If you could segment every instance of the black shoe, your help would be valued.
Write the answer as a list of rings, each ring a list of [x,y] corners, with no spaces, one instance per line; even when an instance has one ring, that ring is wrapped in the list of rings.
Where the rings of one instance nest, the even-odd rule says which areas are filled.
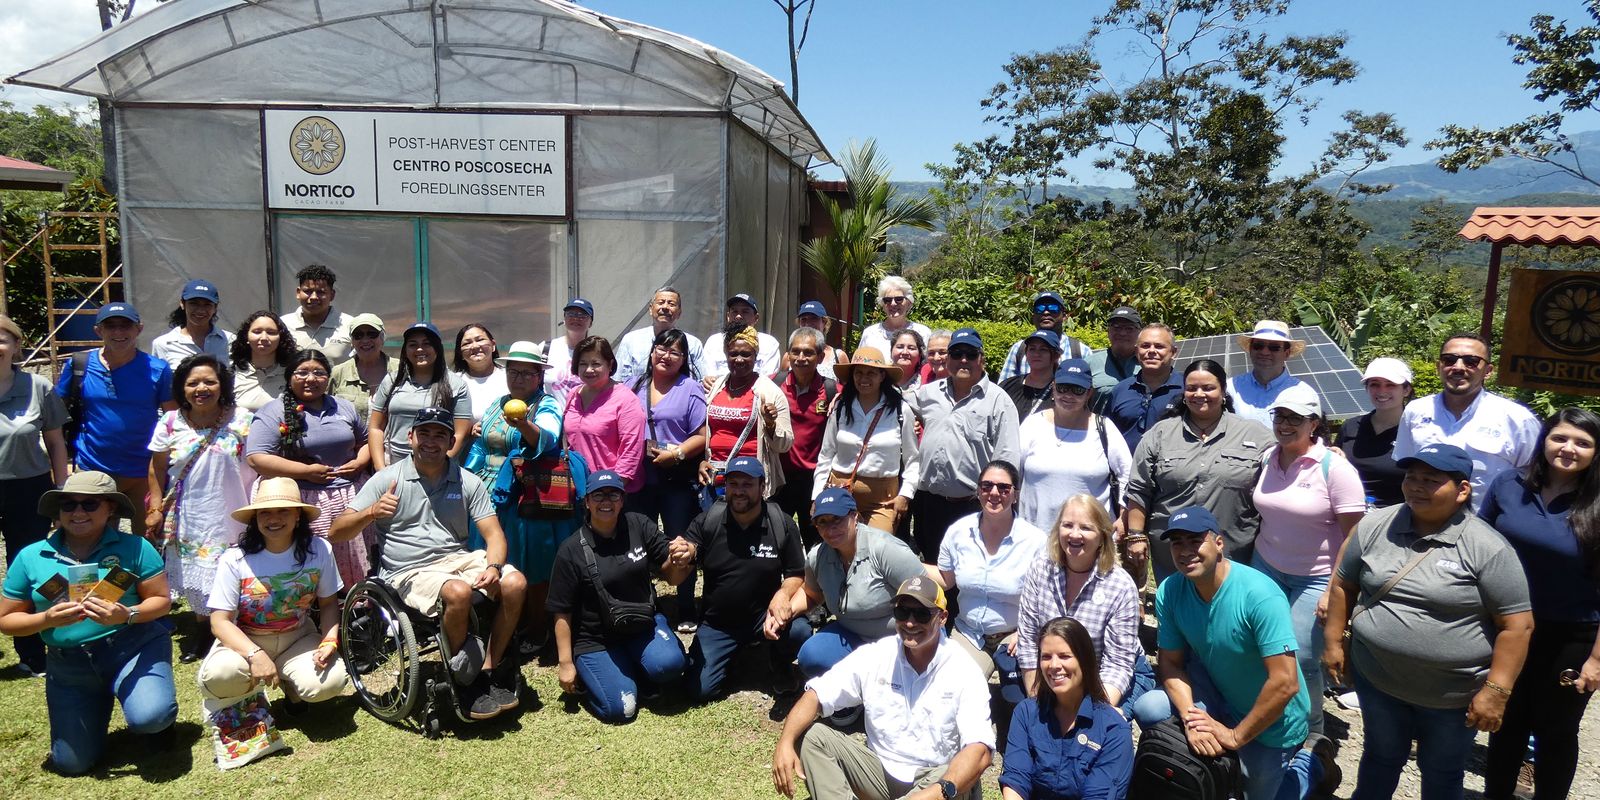
[[[1342,782],[1342,770],[1336,762],[1337,746],[1333,740],[1325,735],[1313,733],[1309,735],[1303,746],[1323,766],[1323,779],[1312,789],[1311,798],[1331,798]]]
[[[517,708],[520,703],[518,689],[520,684],[519,677],[515,669],[496,669],[490,677],[489,683],[488,694],[497,704],[501,711],[509,711]]]
[[[468,704],[468,715],[471,719],[479,721],[495,718],[507,710],[496,696],[488,676],[482,674],[472,685],[461,690],[466,696],[471,698]],[[516,699],[513,693],[511,700],[515,708]]]
[[[293,700],[286,696],[280,702],[279,714],[287,718],[297,717],[306,713],[309,708],[309,704],[302,700]]]
[[[183,663],[194,663],[205,656],[213,644],[214,636],[208,629],[204,629],[183,640],[180,650],[179,660]]]

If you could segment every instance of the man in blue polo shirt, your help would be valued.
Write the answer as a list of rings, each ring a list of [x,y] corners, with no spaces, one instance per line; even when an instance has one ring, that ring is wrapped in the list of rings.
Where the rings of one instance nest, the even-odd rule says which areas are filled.
[[[1139,332],[1137,342],[1138,371],[1132,376],[1117,383],[1110,393],[1105,413],[1122,432],[1130,452],[1135,451],[1145,432],[1164,416],[1174,403],[1181,401],[1183,385],[1182,378],[1174,368],[1176,350],[1173,332],[1163,323],[1151,323]]]
[[[1160,538],[1169,541],[1178,573],[1163,579],[1156,596],[1159,656],[1158,677],[1165,691],[1148,693],[1134,703],[1133,716],[1145,728],[1176,715],[1182,720],[1191,747],[1200,755],[1215,756],[1237,751],[1244,775],[1244,800],[1299,800],[1339,783],[1339,770],[1333,761],[1332,741],[1320,736],[1307,737],[1309,697],[1295,657],[1296,643],[1288,602],[1276,584],[1261,572],[1226,559],[1225,541],[1215,517],[1201,505],[1175,511]]]
[[[1237,336],[1238,346],[1245,350],[1251,367],[1250,372],[1232,375],[1228,380],[1227,393],[1234,401],[1234,412],[1271,428],[1273,403],[1284,390],[1304,382],[1288,371],[1287,362],[1304,351],[1307,343],[1291,338],[1288,324],[1275,320],[1259,320],[1251,333]]]
[[[114,477],[118,490],[141,505],[149,491],[148,472],[150,455],[148,447],[152,433],[162,413],[177,407],[171,395],[172,371],[167,363],[137,348],[142,326],[138,312],[129,303],[115,302],[103,306],[96,315],[95,331],[103,346],[88,353],[80,386],[74,389],[74,358],[63,371],[55,390],[72,412],[75,404],[81,409],[72,413],[81,424],[75,441],[77,469],[104,472]],[[130,518],[134,533],[144,534],[144,515],[141,511]]]

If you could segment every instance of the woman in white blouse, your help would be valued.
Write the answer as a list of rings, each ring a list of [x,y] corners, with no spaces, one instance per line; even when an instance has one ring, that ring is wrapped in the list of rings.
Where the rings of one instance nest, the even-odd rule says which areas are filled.
[[[286,388],[288,368],[292,366],[298,348],[292,336],[278,315],[268,310],[257,310],[241,325],[230,347],[230,359],[234,374],[234,390],[237,407],[252,413],[270,402]]]
[[[864,524],[892,533],[898,520],[907,514],[920,472],[914,415],[903,405],[901,393],[896,388],[902,377],[900,368],[891,365],[879,349],[868,347],[858,348],[849,363],[835,366],[841,389],[823,435],[813,483],[813,499],[829,486],[849,486]]]
[[[1126,485],[1132,466],[1131,454],[1116,425],[1090,411],[1094,395],[1090,366],[1082,359],[1068,359],[1057,366],[1050,407],[1027,417],[1019,428],[1023,485],[1021,489],[1020,515],[1042,530],[1052,530],[1064,499],[1083,492],[1094,497],[1117,518],[1121,508],[1121,487]]]
[[[492,402],[505,396],[509,391],[503,367],[497,366],[499,356],[496,341],[489,329],[481,323],[470,323],[459,329],[455,341],[452,371],[466,386],[471,403],[474,422],[481,420],[485,411]]]

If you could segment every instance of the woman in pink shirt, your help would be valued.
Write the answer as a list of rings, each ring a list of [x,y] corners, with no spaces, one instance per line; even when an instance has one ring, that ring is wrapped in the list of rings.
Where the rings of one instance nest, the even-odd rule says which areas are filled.
[[[1359,473],[1347,460],[1327,447],[1328,436],[1318,395],[1309,385],[1301,384],[1285,389],[1272,404],[1273,435],[1278,443],[1265,454],[1253,495],[1261,524],[1250,565],[1274,580],[1288,596],[1297,644],[1296,656],[1311,699],[1309,722],[1312,733],[1323,732],[1322,701],[1325,681],[1321,665],[1324,619],[1327,611],[1329,582],[1342,543],[1363,516],[1367,502]]]
[[[646,415],[635,395],[625,386],[612,379],[618,365],[610,342],[603,337],[591,336],[579,343],[572,353],[572,371],[582,382],[581,387],[569,394],[564,411],[564,430],[568,446],[583,456],[591,473],[606,470],[615,471],[625,482],[626,492],[639,491],[645,483],[641,466],[645,444]]]

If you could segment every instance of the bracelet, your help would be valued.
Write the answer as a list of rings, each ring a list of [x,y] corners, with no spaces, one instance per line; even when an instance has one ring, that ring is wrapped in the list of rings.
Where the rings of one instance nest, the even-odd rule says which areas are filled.
[[[1125,535],[1121,541],[1123,544],[1147,542],[1149,541],[1148,535],[1141,533],[1137,534],[1131,534]]]
[[[264,652],[264,648],[258,646],[244,656],[247,662],[256,654],[259,653]]]
[[[1500,685],[1491,680],[1485,680],[1483,687],[1491,690],[1507,697],[1511,696],[1512,692],[1510,689]]]
[[[338,636],[336,632],[331,632],[323,637],[320,641],[319,645],[332,645],[337,646],[338,642]]]

